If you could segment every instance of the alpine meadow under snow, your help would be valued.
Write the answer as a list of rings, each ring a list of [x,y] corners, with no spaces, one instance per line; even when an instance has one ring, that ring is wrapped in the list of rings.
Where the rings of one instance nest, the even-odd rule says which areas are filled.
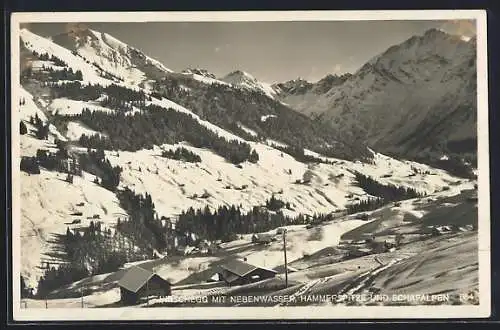
[[[395,292],[406,285],[411,293],[469,292],[477,287],[477,203],[474,148],[468,145],[476,140],[475,85],[475,38],[468,40],[436,30],[412,38],[373,58],[354,74],[329,75],[315,84],[299,80],[270,85],[239,69],[219,78],[207,70],[192,67],[177,73],[133,47],[107,34],[82,27],[46,39],[22,28],[20,99],[14,101],[21,123],[21,275],[24,286],[35,290],[22,294],[32,308],[40,305],[39,299],[48,299],[53,307],[79,307],[75,302],[84,287],[87,306],[119,306],[118,281],[132,264],[154,271],[173,284],[173,295],[233,293],[223,282],[204,284],[226,261],[244,257],[248,263],[274,269],[283,265],[283,245],[276,229],[288,228],[288,262],[296,271],[290,274],[291,286],[285,288],[281,271],[274,279],[240,286],[242,291],[266,295],[282,291],[297,295],[309,293],[363,292],[374,288]],[[456,266],[442,261],[455,251],[461,254]],[[167,302],[158,296],[150,305],[163,306]],[[275,238],[260,243],[254,234]],[[398,244],[386,245],[394,236],[398,236]],[[456,267],[463,276],[458,287]],[[422,281],[423,270],[433,276]],[[449,235],[440,241],[434,235]],[[376,245],[377,237],[386,244]],[[421,271],[423,261],[430,265]]]

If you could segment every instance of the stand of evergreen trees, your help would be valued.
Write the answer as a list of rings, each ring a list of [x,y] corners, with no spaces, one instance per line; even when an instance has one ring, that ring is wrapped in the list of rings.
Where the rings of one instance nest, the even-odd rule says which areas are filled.
[[[387,202],[413,198],[422,197],[426,195],[419,192],[412,188],[404,187],[398,187],[394,185],[390,184],[385,185],[370,177],[358,172],[355,173],[357,184],[367,193],[373,196],[381,197]]]
[[[50,61],[54,63],[54,64],[58,66],[66,67],[68,66],[66,62],[65,62],[59,58],[53,55],[49,56],[49,54],[47,53],[41,53],[41,54],[35,51],[33,51],[32,54],[40,60],[43,61]]]
[[[75,163],[75,159],[68,154],[65,143],[59,140],[56,140],[55,143],[58,148],[58,150],[54,153],[42,149],[38,149],[35,157],[22,157],[20,166],[22,171],[32,174],[39,174],[40,172],[39,165],[51,171],[71,172],[71,170],[67,168],[66,161],[71,159],[73,164]],[[74,174],[81,175],[81,169],[74,168],[72,173]]]
[[[89,84],[84,85],[78,81],[70,81],[72,82],[56,83],[49,83],[51,90],[51,98],[58,98],[65,97],[73,100],[86,101],[96,100],[100,97],[104,90],[102,86],[98,84],[93,85]]]
[[[61,264],[58,268],[52,267],[48,267],[38,283],[37,295],[42,298],[46,297],[50,292],[63,286],[82,279],[88,276],[112,272],[117,270],[127,262],[142,260],[150,256],[143,251],[137,251],[134,244],[132,242],[115,231],[113,236],[110,228],[106,229],[102,228],[100,222],[95,223],[91,221],[89,226],[81,230],[72,231],[68,228],[64,237],[61,243],[66,254],[66,263]]]
[[[375,198],[370,198],[366,200],[351,204],[347,205],[346,208],[348,214],[352,214],[360,212],[368,211],[377,209],[387,204],[387,203],[383,198],[377,197]]]
[[[43,276],[39,278],[37,289],[37,296],[40,298],[46,298],[49,293],[54,290],[58,289],[63,286],[74,282],[89,276],[89,272],[84,268],[69,264],[62,264],[57,267],[51,267],[46,269]]]
[[[155,145],[160,145],[165,143],[174,144],[185,140],[195,147],[202,148],[209,148],[232,163],[237,164],[248,160],[254,162],[258,162],[258,155],[247,143],[234,140],[229,141],[203,126],[194,118],[188,114],[150,104],[142,113],[136,113],[132,115],[126,115],[122,113],[109,113],[98,111],[83,110],[81,114],[75,115],[74,119],[78,120],[96,131],[106,131],[109,137],[109,142],[101,138],[84,138],[83,142],[87,147],[98,148],[110,148],[120,150],[135,151],[145,148],[151,148]]]
[[[49,123],[45,124],[43,122],[39,117],[37,113],[36,112],[35,117],[31,116],[30,117],[30,123],[35,126],[35,137],[38,139],[42,140],[46,140],[48,137],[50,124]]]
[[[94,151],[88,148],[87,153],[80,154],[80,164],[82,169],[86,171],[99,177],[100,179],[99,183],[105,188],[111,191],[115,191],[118,185],[119,185],[122,168],[119,166],[112,166],[109,160],[105,156],[103,149],[98,149]]]
[[[91,221],[89,227],[85,228],[82,235],[80,231],[72,232],[68,227],[64,241],[64,245],[68,260],[79,268],[85,268],[91,274],[100,274],[115,271],[121,266],[129,260],[129,256],[126,250],[120,248],[120,242],[118,242],[118,235],[112,236],[110,229],[103,229],[100,222],[95,223]]]
[[[20,121],[20,135],[24,135],[28,133],[27,127],[25,123],[22,121]]]
[[[174,151],[170,150],[166,150],[162,152],[162,157],[189,162],[196,163],[200,162],[202,161],[200,156],[195,153],[190,151],[187,149],[183,147],[179,147]]]
[[[120,221],[117,225],[117,230],[129,237],[140,246],[145,249],[155,248],[161,250],[165,249],[167,245],[166,238],[164,234],[164,229],[160,220],[155,215],[155,207],[150,195],[147,192],[145,195],[137,194],[127,187],[117,192],[117,196],[120,202],[120,206],[129,213],[129,219],[125,221]]]
[[[358,172],[355,173],[357,183],[365,192],[373,196],[377,196],[374,198],[370,198],[365,201],[361,201],[351,204],[346,207],[349,214],[377,209],[390,202],[413,198],[422,197],[426,195],[425,193],[421,193],[414,189],[405,187],[400,187],[390,184],[383,184],[370,177]]]
[[[96,134],[88,136],[86,134],[82,134],[79,139],[79,143],[82,147],[89,148],[93,148],[107,150],[113,150],[114,146],[110,139],[105,137],[105,136],[96,133]]]
[[[212,241],[218,240],[229,241],[236,239],[238,234],[243,234],[261,232],[267,231],[281,226],[290,225],[305,224],[309,222],[303,215],[293,218],[286,216],[280,211],[271,213],[265,208],[255,206],[250,212],[244,213],[240,207],[232,205],[231,207],[223,206],[212,212],[208,206],[203,209],[196,210],[192,208],[182,212],[179,217],[177,224],[177,229],[182,232],[188,232],[195,233],[198,237]],[[327,219],[326,215],[317,215],[316,218]]]
[[[49,73],[49,79],[54,81],[65,80],[70,80],[74,81],[75,80],[82,81],[83,77],[82,72],[78,70],[74,72],[72,68],[64,68],[61,70],[55,70],[51,67],[45,68],[44,66],[43,69]]]
[[[20,163],[20,170],[30,174],[40,174],[40,170],[37,158],[35,157],[22,157]]]
[[[108,97],[116,100],[120,100],[134,102],[138,103],[138,108],[140,105],[144,106],[147,99],[151,101],[151,98],[146,96],[146,95],[142,90],[138,90],[138,91],[128,88],[114,84],[110,84],[104,88],[104,92],[106,93]]]
[[[289,209],[290,208],[290,204],[288,202],[286,203],[272,195],[270,199],[266,201],[266,208],[271,211],[277,211],[285,207]]]
[[[436,157],[415,157],[415,160],[418,162],[427,164],[433,167],[442,169],[448,172],[452,175],[463,178],[470,179],[474,179],[475,176],[472,170],[471,166],[465,165],[464,161],[457,155],[450,154],[447,159],[444,159]]]
[[[71,160],[72,165],[76,163],[76,159],[72,156],[70,156],[67,149],[66,143],[60,140],[56,140],[55,143],[58,148],[56,152],[49,152],[48,150],[38,149],[36,155],[36,159],[38,164],[46,169],[51,171],[70,172],[74,174],[81,175],[81,168],[68,168],[67,161]]]
[[[297,161],[305,163],[319,163],[332,164],[334,163],[329,161],[310,155],[306,155],[304,149],[304,148],[296,146],[287,146],[285,147],[274,144],[273,147],[274,148],[288,154],[296,159]]]

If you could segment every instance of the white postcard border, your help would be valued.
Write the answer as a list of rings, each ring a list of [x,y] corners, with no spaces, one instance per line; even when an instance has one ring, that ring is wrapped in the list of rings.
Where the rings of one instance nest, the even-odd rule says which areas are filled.
[[[280,21],[352,21],[375,20],[431,20],[472,19],[476,20],[477,39],[477,78],[478,104],[477,108],[478,140],[478,209],[479,302],[479,306],[374,306],[352,307],[325,306],[303,307],[207,307],[121,308],[21,309],[21,304],[19,279],[21,254],[20,223],[21,216],[20,179],[19,161],[20,157],[19,111],[12,111],[11,125],[12,177],[12,271],[13,279],[12,306],[14,321],[132,320],[239,320],[267,319],[277,320],[291,319],[302,320],[327,319],[337,319],[464,318],[489,317],[491,312],[490,220],[488,95],[487,60],[486,10],[390,10],[388,11],[279,11],[201,12],[112,12],[64,12],[12,13],[11,18],[11,83],[12,109],[16,109],[16,103],[19,98],[19,84],[20,80],[19,63],[19,39],[21,23],[62,22],[207,22]]]

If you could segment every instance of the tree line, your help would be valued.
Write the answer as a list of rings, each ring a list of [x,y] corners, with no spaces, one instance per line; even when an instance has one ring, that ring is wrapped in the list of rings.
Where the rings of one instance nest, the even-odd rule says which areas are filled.
[[[270,230],[281,226],[305,224],[312,222],[321,222],[332,218],[330,215],[317,214],[310,219],[300,213],[297,217],[285,216],[281,211],[278,202],[270,202],[267,205],[273,209],[277,209],[277,212],[271,212],[267,209],[263,207],[255,206],[248,212],[244,212],[241,206],[221,206],[212,212],[208,206],[203,209],[197,209],[191,208],[181,213],[177,222],[177,229],[183,232],[189,232],[194,233],[202,239],[206,239],[210,241],[221,240],[225,242],[236,239],[239,234],[244,234],[262,232]]]
[[[379,197],[374,197],[376,198],[369,198],[366,200],[359,201],[355,203],[349,204],[346,207],[347,212],[348,214],[352,214],[360,212],[369,211],[377,209],[387,204],[388,203],[384,199]]]
[[[75,73],[72,68],[64,68],[61,70],[55,70],[51,67],[46,68],[45,66],[41,66],[43,70],[48,72],[49,74],[49,79],[54,81],[65,80],[76,80],[81,81],[83,80],[83,76],[81,71],[76,69]]]
[[[143,260],[151,256],[144,251],[135,249],[134,243],[117,231],[112,232],[110,228],[102,228],[101,223],[91,221],[88,227],[84,227],[73,230],[67,229],[66,234],[61,237],[61,245],[65,253],[66,262],[57,267],[51,267],[47,266],[42,277],[38,281],[37,295],[41,298],[46,297],[52,291],[60,288],[65,285],[70,284],[89,276],[112,272],[117,270],[127,262],[131,262],[139,260]]]
[[[436,168],[442,169],[455,176],[468,179],[474,179],[475,177],[471,166],[465,164],[461,156],[455,154],[451,154],[446,158],[434,156],[418,156],[414,157],[415,161],[422,163],[424,163]],[[470,157],[474,161],[476,157]]]
[[[43,61],[50,61],[54,63],[55,65],[63,67],[67,67],[69,65],[68,64],[56,56],[52,55],[48,56],[50,55],[47,53],[39,53],[35,50],[31,53],[40,60]]]
[[[48,83],[46,84],[52,88],[50,90],[52,98],[58,98],[65,97],[73,100],[84,101],[90,101],[95,100],[100,97],[104,90],[102,86],[98,84],[83,84],[79,81],[70,81],[72,82],[54,83]]]
[[[376,197],[371,197],[366,200],[360,201],[347,205],[346,209],[349,214],[377,209],[390,202],[392,202],[407,199],[422,197],[426,196],[426,193],[419,192],[413,188],[405,187],[399,187],[392,184],[383,184],[374,179],[359,172],[355,172],[355,176],[358,186],[362,188],[366,193]]]
[[[164,234],[165,230],[157,216],[155,211],[155,207],[151,197],[148,193],[143,194],[137,194],[126,186],[124,189],[117,192],[117,196],[120,202],[120,206],[127,211],[129,218],[117,223],[117,230],[129,237],[140,246],[144,249],[149,249],[153,248],[161,250],[166,249],[167,243],[166,238]]]
[[[426,195],[412,188],[406,187],[399,187],[392,184],[383,184],[374,179],[359,172],[355,172],[355,176],[358,186],[361,187],[364,191],[370,195],[379,197],[383,198],[387,202],[413,198],[422,197]]]
[[[30,122],[35,128],[35,137],[38,139],[42,140],[46,140],[50,131],[50,123],[48,123],[44,124],[43,121],[39,118],[38,113],[35,113],[35,116],[30,116]]]
[[[81,168],[87,172],[96,175],[95,183],[99,184],[106,189],[111,191],[115,191],[118,186],[120,182],[121,173],[123,169],[119,166],[112,166],[109,160],[105,156],[103,149],[92,150],[88,147],[87,153],[83,153],[79,155],[79,159]]]
[[[97,148],[110,148],[118,150],[136,151],[145,148],[151,149],[153,145],[174,144],[185,141],[198,148],[208,148],[232,163],[237,164],[248,160],[252,162],[258,162],[258,155],[247,143],[234,140],[229,141],[202,125],[194,118],[188,114],[150,104],[145,111],[131,115],[126,115],[122,113],[109,113],[84,109],[82,113],[73,117],[96,131],[107,131],[108,138],[97,137],[89,138],[84,138],[81,142],[88,147]]]
[[[277,211],[281,209],[287,207],[285,208],[290,209],[290,204],[289,202],[285,202],[275,197],[274,194],[273,194],[270,199],[267,200],[265,204],[267,209],[271,211]]]
[[[162,157],[170,158],[171,159],[178,160],[195,163],[201,162],[201,157],[195,153],[190,151],[184,147],[180,147],[175,149],[175,151],[171,150],[164,150],[162,153]]]
[[[281,146],[274,144],[273,143],[273,148],[274,148],[292,156],[296,160],[300,162],[307,163],[316,163],[335,164],[331,161],[310,155],[305,154],[304,148],[296,146]]]

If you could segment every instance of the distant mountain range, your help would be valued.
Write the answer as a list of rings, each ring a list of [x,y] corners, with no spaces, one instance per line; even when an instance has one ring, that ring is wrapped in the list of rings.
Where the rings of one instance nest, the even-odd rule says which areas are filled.
[[[340,76],[329,75],[314,84],[303,80],[294,80],[274,85],[279,99],[296,110],[330,124],[344,136],[367,144],[374,149],[406,156],[415,156],[427,153],[476,153],[476,111],[476,40],[448,34],[435,28],[420,36],[414,36],[376,56],[354,73]]]

